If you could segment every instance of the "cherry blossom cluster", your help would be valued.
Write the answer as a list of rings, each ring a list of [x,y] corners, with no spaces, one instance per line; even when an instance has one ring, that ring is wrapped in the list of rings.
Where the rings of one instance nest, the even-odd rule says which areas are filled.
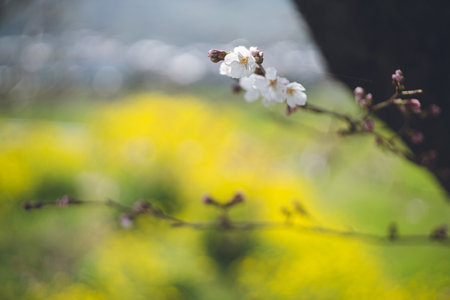
[[[306,104],[307,96],[305,92],[305,88],[299,83],[295,82],[290,82],[286,78],[278,76],[275,68],[270,67],[266,70],[262,67],[263,57],[263,53],[256,47],[247,48],[243,46],[239,46],[234,48],[232,52],[228,52],[220,50],[210,50],[208,55],[213,63],[222,62],[220,66],[220,74],[233,78],[238,79],[240,87],[246,91],[244,97],[249,103],[261,99],[263,104],[267,106],[276,103],[287,103],[287,112],[289,113],[295,110],[299,106],[303,106]]]

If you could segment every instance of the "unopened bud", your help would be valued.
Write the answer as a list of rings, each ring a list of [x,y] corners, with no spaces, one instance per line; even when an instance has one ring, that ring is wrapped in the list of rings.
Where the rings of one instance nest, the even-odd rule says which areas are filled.
[[[366,96],[365,90],[361,87],[356,87],[354,91],[355,99],[357,103],[359,103],[362,107],[366,107],[371,105],[373,99],[373,95],[370,93],[369,92]]]
[[[237,192],[230,201],[229,203],[236,204],[244,201],[244,195],[242,193],[238,192]]]
[[[419,144],[423,142],[424,138],[424,136],[422,132],[416,131],[418,132],[414,132],[410,135],[411,141],[411,142],[415,144]]]
[[[361,98],[364,97],[365,92],[363,88],[361,87],[356,87],[354,91],[354,95]]]
[[[235,82],[235,84],[234,82],[231,88],[232,89],[232,93],[236,94],[242,91],[242,87],[240,86],[239,82]]]
[[[438,157],[438,152],[435,150],[431,150],[423,154],[421,162],[422,165],[426,167],[431,167],[435,164]]]
[[[207,205],[213,204],[216,203],[214,199],[208,194],[206,194],[202,196],[202,202]]]
[[[433,104],[429,107],[429,111],[430,115],[435,117],[440,115],[441,113],[441,109],[438,105],[434,104]]]
[[[259,51],[260,50],[256,47],[251,46],[249,50],[250,50],[251,55],[254,57],[257,64],[262,64],[264,59],[263,54],[263,52]]]
[[[78,204],[81,202],[77,200],[76,199],[71,197],[67,195],[65,195],[60,198],[56,200],[56,204],[59,206],[67,206],[71,204]]]
[[[368,93],[365,98],[367,102],[368,105],[371,105],[373,100],[373,95],[370,93]]]
[[[229,53],[228,52],[220,50],[212,49],[208,51],[208,56],[213,63],[216,63],[224,60],[225,56]]]
[[[298,106],[291,107],[288,105],[286,106],[286,110],[285,112],[287,116],[289,116],[293,113],[298,109]]]
[[[421,104],[419,100],[417,99],[407,99],[406,101],[405,99],[405,104],[408,109],[415,113],[420,113],[421,111]]]
[[[144,200],[140,200],[134,204],[134,210],[137,212],[144,212],[151,207],[151,204],[148,202]]]
[[[398,71],[397,69],[393,75],[392,73],[392,78],[393,84],[397,85],[398,84],[403,84],[404,80],[404,76],[402,71],[398,69]]]
[[[125,213],[120,215],[120,223],[122,227],[126,228],[130,228],[132,226],[133,222],[133,218],[128,214]]]
[[[375,125],[373,121],[374,120],[368,119],[366,119],[364,125],[364,130],[370,132],[372,132],[374,129],[374,125]]]

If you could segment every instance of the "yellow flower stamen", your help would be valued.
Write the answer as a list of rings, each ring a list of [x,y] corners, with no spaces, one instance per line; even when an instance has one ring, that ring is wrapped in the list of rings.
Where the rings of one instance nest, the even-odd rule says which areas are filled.
[[[247,57],[241,57],[239,63],[243,65],[247,65],[248,61],[249,58]]]

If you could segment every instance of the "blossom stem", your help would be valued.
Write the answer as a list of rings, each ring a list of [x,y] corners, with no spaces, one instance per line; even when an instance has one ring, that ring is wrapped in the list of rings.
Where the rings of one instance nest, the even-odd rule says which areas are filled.
[[[342,120],[348,123],[350,127],[351,128],[355,128],[357,123],[360,123],[349,116],[345,114],[326,109],[316,106],[310,104],[306,104],[303,106],[299,106],[301,109],[317,113],[330,115],[334,117]]]

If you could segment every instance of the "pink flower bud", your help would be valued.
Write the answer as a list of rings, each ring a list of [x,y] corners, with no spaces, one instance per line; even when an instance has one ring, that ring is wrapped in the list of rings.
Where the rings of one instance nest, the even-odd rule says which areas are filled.
[[[417,99],[409,99],[404,101],[408,109],[415,113],[420,113],[421,111],[421,104],[419,100]]]
[[[394,85],[401,84],[403,84],[404,80],[404,76],[402,71],[398,69],[398,71],[397,69],[393,75],[392,73],[392,80]]]
[[[421,164],[427,167],[430,167],[434,165],[438,157],[438,152],[435,150],[431,150],[423,154],[422,160]]]
[[[56,200],[56,204],[59,206],[67,206],[71,204],[79,204],[80,202],[80,201],[73,198],[67,195],[65,195],[60,198]]]
[[[244,201],[244,196],[241,192],[237,192],[230,201],[230,203],[234,204],[239,203]]]
[[[435,117],[440,115],[441,113],[441,109],[438,105],[434,104],[433,104],[429,107],[429,111],[430,115]]]
[[[232,93],[237,94],[242,91],[242,88],[238,82],[236,82],[231,86],[232,92]]]
[[[369,119],[366,119],[364,125],[364,130],[370,132],[372,132],[374,129],[374,124],[373,120]]]
[[[140,212],[140,213],[144,212],[151,207],[151,204],[148,202],[144,200],[140,200],[134,204],[134,209],[136,212]]]
[[[216,63],[222,61],[228,53],[225,51],[213,49],[212,49],[208,51],[208,56],[213,63]]]
[[[202,196],[202,202],[207,205],[215,203],[215,202],[212,197],[209,196],[211,195],[206,194]]]
[[[288,105],[287,104],[285,113],[288,117],[289,116],[293,113],[298,109],[298,106],[292,107],[291,107]]]
[[[263,62],[263,52],[259,51],[260,50],[256,47],[253,46],[249,48],[249,50],[252,56],[254,57],[257,64],[262,64]]]
[[[133,222],[133,220],[131,216],[125,213],[120,215],[120,223],[122,227],[126,228],[130,228],[132,226]]]
[[[358,97],[363,98],[365,93],[364,89],[361,87],[356,87],[354,91],[354,92],[355,97]]]
[[[412,142],[412,143],[417,144],[419,144],[423,142],[424,138],[424,136],[422,132],[417,132],[419,131],[412,133],[410,137]]]

